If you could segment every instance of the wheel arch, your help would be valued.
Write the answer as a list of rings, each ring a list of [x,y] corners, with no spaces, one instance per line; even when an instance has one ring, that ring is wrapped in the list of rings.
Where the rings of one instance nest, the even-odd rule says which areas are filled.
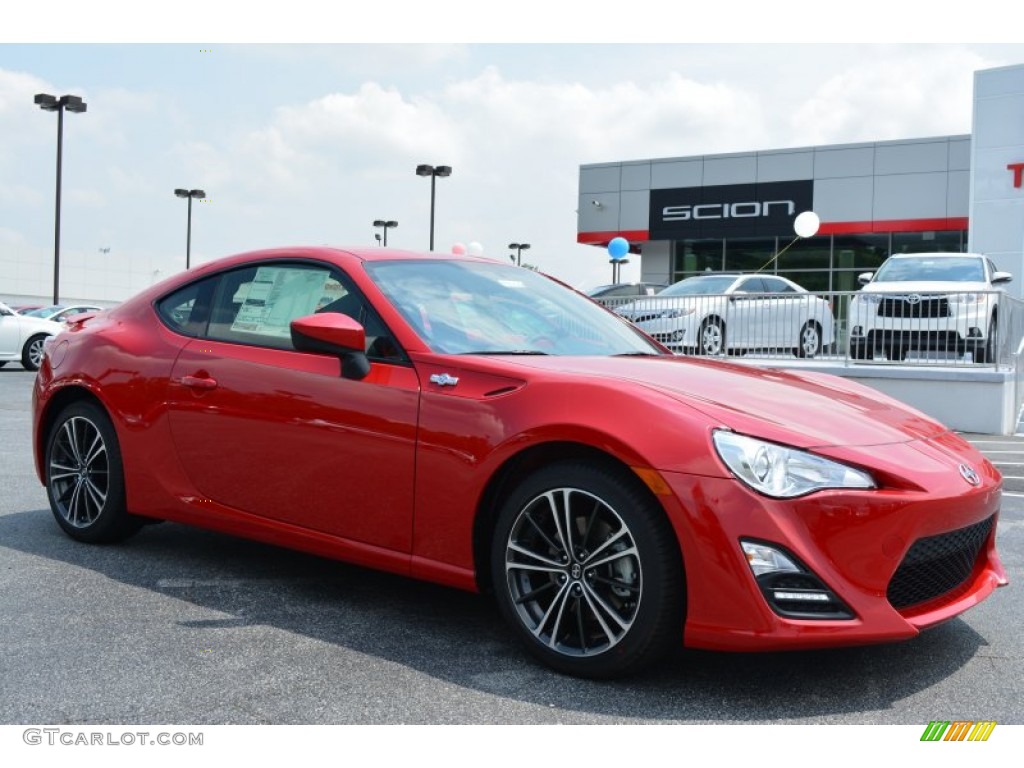
[[[584,443],[569,441],[552,441],[528,447],[508,458],[493,474],[486,485],[475,510],[473,529],[473,556],[478,590],[484,594],[492,594],[490,548],[503,496],[536,469],[555,462],[582,461],[603,465],[609,473],[618,474],[650,499],[660,512],[673,535],[675,546],[686,584],[685,565],[682,554],[682,548],[668,515],[658,497],[626,462],[606,451]]]
[[[60,388],[47,401],[40,416],[37,428],[37,439],[35,443],[35,455],[41,481],[45,483],[45,461],[46,445],[55,420],[64,409],[75,403],[84,401],[93,403],[111,417],[110,411],[101,399],[86,386],[76,385],[69,385]],[[118,427],[115,419],[110,418],[116,432]]]

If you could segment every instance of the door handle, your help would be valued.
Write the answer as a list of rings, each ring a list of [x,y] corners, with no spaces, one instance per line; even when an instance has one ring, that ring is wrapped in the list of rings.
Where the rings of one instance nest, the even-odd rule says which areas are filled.
[[[186,375],[181,378],[181,385],[198,390],[212,390],[218,386],[218,382],[214,379],[210,377],[206,377]]]

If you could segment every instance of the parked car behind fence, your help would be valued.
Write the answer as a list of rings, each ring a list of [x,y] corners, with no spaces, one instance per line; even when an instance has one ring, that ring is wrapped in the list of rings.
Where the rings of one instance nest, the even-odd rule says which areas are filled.
[[[762,350],[782,351],[802,357],[813,357],[831,348],[835,340],[834,319],[829,302],[809,292],[791,281],[775,275],[714,273],[687,278],[674,284],[655,296],[615,305],[614,310],[673,351],[705,355]]]

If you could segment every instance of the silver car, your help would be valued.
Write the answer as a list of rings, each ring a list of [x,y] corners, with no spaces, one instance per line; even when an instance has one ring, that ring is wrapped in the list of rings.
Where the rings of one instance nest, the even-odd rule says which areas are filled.
[[[834,320],[830,304],[789,280],[775,275],[710,273],[685,279],[670,286],[655,296],[642,299],[617,307],[615,311],[673,351],[712,355],[735,351],[791,349],[798,357],[813,357],[834,342]]]

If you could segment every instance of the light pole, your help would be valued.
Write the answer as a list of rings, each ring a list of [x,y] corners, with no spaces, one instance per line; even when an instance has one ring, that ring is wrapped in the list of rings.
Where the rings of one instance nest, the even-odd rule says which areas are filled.
[[[387,232],[389,228],[393,228],[398,226],[398,222],[394,220],[385,220],[379,219],[373,221],[373,226],[377,228],[383,228],[383,246],[387,247]],[[376,235],[377,239],[380,240],[380,235]]]
[[[434,248],[434,226],[435,192],[436,178],[450,176],[453,169],[449,166],[434,166],[422,164],[417,166],[416,173],[419,176],[431,178],[431,195],[430,218],[430,237],[429,248],[432,252]]]
[[[521,252],[530,248],[531,247],[529,243],[510,243],[508,247],[516,250],[516,255],[513,260],[517,266],[521,266]]]
[[[58,112],[56,179],[55,230],[53,304],[59,304],[59,268],[60,234],[61,192],[62,166],[62,149],[63,115],[65,110],[76,113],[84,113],[87,109],[87,105],[80,97],[71,95],[64,95],[59,98],[50,94],[36,94],[33,101],[44,111]]]
[[[195,198],[201,199],[205,198],[205,192],[200,189],[195,189],[189,190],[177,187],[174,191],[175,196],[182,198],[186,198],[188,202],[187,227],[186,258],[186,270],[190,268],[190,250],[191,232],[192,200]]]

